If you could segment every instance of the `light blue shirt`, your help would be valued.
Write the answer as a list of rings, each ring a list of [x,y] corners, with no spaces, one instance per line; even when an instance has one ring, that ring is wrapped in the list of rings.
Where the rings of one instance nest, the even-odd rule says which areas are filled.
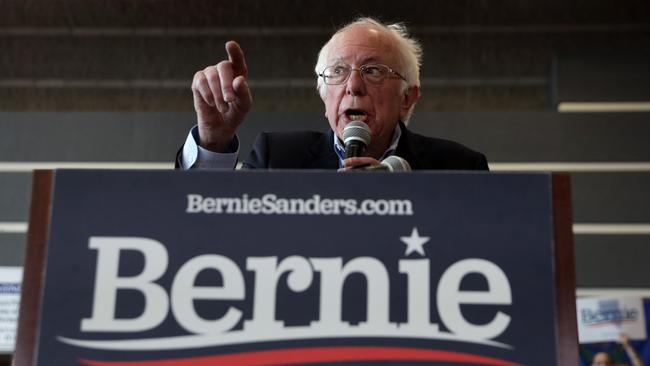
[[[392,138],[391,143],[388,148],[380,158],[379,161],[380,161],[391,155],[395,153],[399,140],[401,136],[401,129],[399,123],[395,127]],[[345,154],[345,149],[340,140],[334,134],[334,149],[339,159],[339,166],[343,165],[342,161],[344,160]]]
[[[239,150],[239,142],[236,135],[229,150],[231,152],[223,153],[216,153],[199,146],[198,141],[198,126],[194,126],[190,131],[183,146],[180,161],[181,169],[185,170],[192,169],[226,169],[231,170],[236,167]]]

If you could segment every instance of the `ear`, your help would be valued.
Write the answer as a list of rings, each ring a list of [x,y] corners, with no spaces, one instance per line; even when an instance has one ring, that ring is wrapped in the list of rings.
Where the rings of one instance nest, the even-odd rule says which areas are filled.
[[[415,103],[417,102],[420,97],[420,87],[416,86],[410,87],[404,92],[400,108],[400,117],[404,117]]]
[[[322,101],[325,102],[326,100],[326,96],[327,94],[325,90],[326,86],[327,85],[321,85],[319,86],[321,87],[317,88],[317,92],[319,95]]]
[[[327,112],[326,95],[325,93],[321,93],[320,89],[319,91],[318,89],[318,93],[323,103],[324,108],[325,106],[324,115],[325,119],[328,119]]]

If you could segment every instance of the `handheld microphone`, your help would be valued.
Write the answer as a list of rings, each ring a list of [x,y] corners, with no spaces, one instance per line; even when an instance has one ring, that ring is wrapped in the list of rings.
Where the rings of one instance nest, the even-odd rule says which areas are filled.
[[[407,172],[411,171],[410,164],[404,159],[397,156],[393,155],[384,159],[380,164],[367,167],[358,170],[373,171],[378,171],[401,172]]]
[[[353,121],[346,125],[343,131],[343,140],[345,148],[345,159],[352,157],[356,157],[363,156],[367,147],[370,143],[371,137],[370,127],[365,123],[361,121]]]

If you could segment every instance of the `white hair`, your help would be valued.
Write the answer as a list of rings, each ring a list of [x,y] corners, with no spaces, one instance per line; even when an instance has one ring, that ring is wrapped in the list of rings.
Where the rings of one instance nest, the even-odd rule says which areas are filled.
[[[382,23],[372,18],[366,17],[361,17],[339,29],[320,50],[315,68],[317,76],[317,89],[322,98],[325,93],[324,82],[322,78],[318,76],[327,66],[331,43],[337,35],[353,27],[360,26],[369,27],[384,31],[389,34],[394,38],[397,51],[399,55],[400,69],[400,73],[406,80],[402,87],[401,93],[406,93],[409,88],[414,87],[420,87],[420,69],[422,57],[422,47],[418,41],[410,36],[405,25],[401,23],[387,24]],[[415,105],[415,102],[409,110],[404,118],[403,122],[407,123],[411,116]]]

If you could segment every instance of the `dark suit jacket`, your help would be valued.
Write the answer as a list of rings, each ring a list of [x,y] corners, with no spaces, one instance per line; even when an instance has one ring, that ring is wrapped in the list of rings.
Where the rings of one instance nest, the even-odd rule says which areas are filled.
[[[252,151],[243,164],[243,168],[254,169],[339,169],[338,157],[333,149],[333,132],[330,130],[326,133],[307,131],[262,133],[258,136]],[[413,170],[488,170],[487,160],[485,156],[458,143],[452,141],[428,137],[411,132],[401,123],[402,133],[395,154],[409,162]]]

